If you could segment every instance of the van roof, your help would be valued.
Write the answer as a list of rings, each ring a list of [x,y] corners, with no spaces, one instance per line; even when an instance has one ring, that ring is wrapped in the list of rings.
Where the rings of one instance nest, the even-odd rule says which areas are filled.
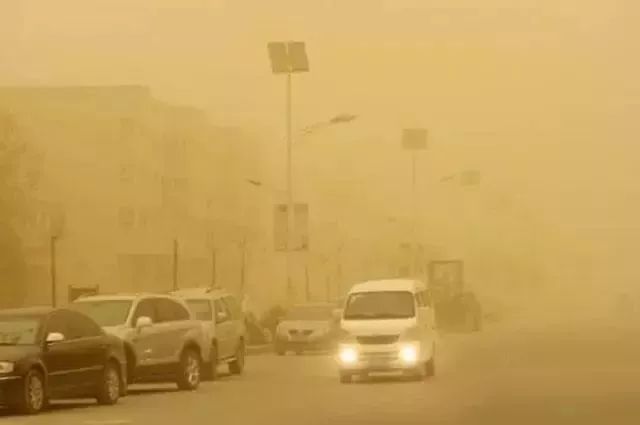
[[[411,279],[388,279],[384,280],[377,280],[369,281],[354,285],[348,293],[372,292],[395,291],[408,291],[413,293],[422,291],[426,289],[426,285],[422,281]]]

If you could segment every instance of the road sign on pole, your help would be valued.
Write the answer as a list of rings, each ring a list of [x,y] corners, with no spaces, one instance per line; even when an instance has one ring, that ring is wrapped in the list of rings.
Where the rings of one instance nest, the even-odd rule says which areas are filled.
[[[296,251],[307,251],[309,247],[309,209],[308,204],[299,203],[294,205],[294,219],[293,238],[292,236],[293,244],[292,249]]]
[[[306,251],[309,247],[309,209],[308,204],[299,203],[294,205],[294,216],[292,234],[289,235],[288,208],[286,204],[276,204],[274,212],[274,249],[281,252],[292,251]],[[291,237],[291,244],[289,249],[287,249],[289,236]]]
[[[427,147],[427,142],[428,132],[426,129],[418,128],[403,129],[402,140],[402,144],[404,149],[411,150],[425,150]]]
[[[271,42],[267,45],[273,74],[283,74],[305,72],[310,71],[305,42],[300,42],[291,41],[289,42]]]

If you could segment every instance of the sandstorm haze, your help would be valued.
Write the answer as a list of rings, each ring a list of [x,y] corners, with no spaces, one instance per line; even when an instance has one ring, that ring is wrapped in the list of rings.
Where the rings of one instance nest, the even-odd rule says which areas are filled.
[[[500,277],[505,280],[529,280],[544,287],[625,286],[640,277],[632,255],[639,242],[640,193],[637,183],[638,134],[637,31],[631,25],[639,10],[631,1],[486,1],[480,10],[472,1],[361,0],[345,1],[45,0],[4,0],[0,6],[0,82],[4,85],[145,85],[161,100],[205,109],[214,125],[246,127],[260,135],[265,165],[258,178],[280,188],[283,179],[284,79],[271,75],[266,49],[267,41],[294,39],[307,42],[312,72],[294,78],[295,123],[298,128],[345,111],[359,116],[356,123],[315,136],[296,156],[297,187],[302,198],[313,199],[316,188],[328,187],[337,204],[318,207],[318,222],[333,221],[380,223],[391,217],[408,217],[408,156],[399,149],[400,130],[405,127],[427,127],[430,131],[430,150],[421,155],[419,179],[424,242],[446,247],[451,256],[467,256],[471,271],[514,263],[522,264],[515,275]],[[483,183],[472,191],[438,184],[441,176],[469,168],[482,171]],[[342,201],[358,194],[368,202],[355,200],[350,211],[337,213]],[[588,276],[575,270],[589,262]],[[611,278],[611,263],[619,274]],[[475,280],[491,280],[492,273]],[[367,238],[366,227],[358,237]]]

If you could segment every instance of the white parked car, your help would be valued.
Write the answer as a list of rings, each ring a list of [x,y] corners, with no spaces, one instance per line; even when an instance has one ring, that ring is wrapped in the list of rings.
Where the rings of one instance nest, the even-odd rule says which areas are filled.
[[[337,359],[339,370],[340,381],[344,383],[351,382],[353,375],[365,376],[371,373],[396,371],[420,378],[435,375],[435,365],[437,337],[434,312],[429,300],[426,285],[419,281],[397,279],[372,281],[355,285],[350,291],[346,300],[340,323],[342,335],[340,340]]]
[[[122,294],[120,295],[100,295],[84,297],[73,302],[69,307],[88,315],[107,332],[118,337],[124,341],[127,360],[127,383],[152,382],[176,382],[180,389],[191,390],[195,389],[200,385],[202,359],[208,359],[210,354],[201,325],[193,316],[184,301],[173,296],[156,294]]]
[[[204,332],[208,347],[209,357],[205,358],[204,378],[209,379],[215,379],[218,365],[227,364],[231,374],[240,374],[244,371],[245,359],[246,327],[243,313],[235,296],[221,289],[200,288],[186,289],[173,292],[175,296],[183,299],[201,325]]]

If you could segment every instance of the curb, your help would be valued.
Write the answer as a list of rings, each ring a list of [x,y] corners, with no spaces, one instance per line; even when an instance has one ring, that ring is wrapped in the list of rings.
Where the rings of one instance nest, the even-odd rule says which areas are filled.
[[[273,351],[273,348],[271,344],[264,344],[262,345],[250,345],[246,346],[246,354],[249,355],[253,355],[264,354],[269,353]]]

